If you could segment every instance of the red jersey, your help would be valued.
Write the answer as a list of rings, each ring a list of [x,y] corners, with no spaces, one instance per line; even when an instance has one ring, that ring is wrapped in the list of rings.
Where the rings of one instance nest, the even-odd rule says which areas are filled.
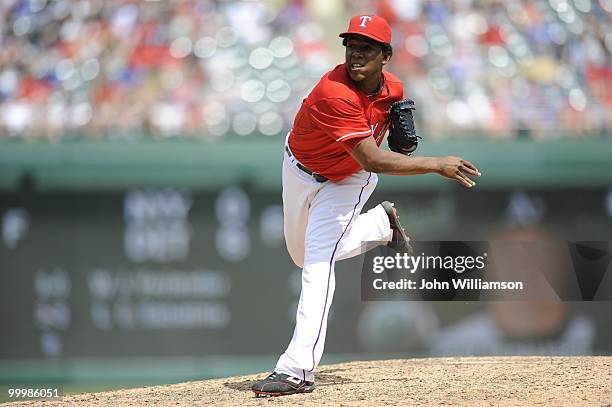
[[[289,147],[294,155],[303,165],[333,181],[339,181],[362,169],[361,165],[354,160],[349,153],[365,138],[373,136],[380,147],[390,123],[388,111],[391,103],[403,99],[403,86],[400,80],[391,73],[383,71],[383,85],[381,91],[372,97],[357,88],[347,73],[345,63],[337,66],[323,77],[304,101],[296,116],[293,127],[288,138]]]

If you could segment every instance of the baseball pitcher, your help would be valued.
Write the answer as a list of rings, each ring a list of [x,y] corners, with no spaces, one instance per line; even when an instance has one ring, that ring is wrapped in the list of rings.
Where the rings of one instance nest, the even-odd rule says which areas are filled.
[[[409,239],[392,204],[386,201],[365,213],[360,212],[377,184],[377,174],[411,175],[434,173],[456,181],[469,188],[476,185],[468,176],[481,176],[474,164],[458,157],[411,157],[418,144],[412,113],[415,103],[404,99],[402,82],[396,77],[383,69],[392,56],[392,32],[386,20],[376,15],[360,15],[352,18],[347,31],[340,34],[346,50],[344,63],[325,74],[301,105],[285,144],[282,174],[285,239],[291,258],[302,270],[302,288],[297,311],[295,328],[292,339],[269,376],[253,385],[252,390],[259,396],[276,396],[313,391],[315,381],[315,370],[323,354],[329,311],[335,288],[334,266],[336,261],[356,256],[368,242],[386,242],[398,251],[410,252]],[[390,152],[379,148],[387,132]]]

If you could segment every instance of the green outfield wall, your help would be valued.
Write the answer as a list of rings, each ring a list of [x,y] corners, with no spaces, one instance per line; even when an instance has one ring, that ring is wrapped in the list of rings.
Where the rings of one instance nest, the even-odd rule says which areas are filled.
[[[280,188],[280,167],[284,141],[278,138],[232,139],[220,143],[187,140],[169,141],[120,141],[112,142],[68,141],[59,143],[0,141],[0,189],[7,191],[18,189],[20,185],[27,184],[41,191],[66,190],[122,190],[135,187],[157,187],[170,186],[190,188],[197,190],[214,190],[229,184],[244,184],[260,190],[275,190]],[[425,142],[419,149],[419,155],[459,155],[476,163],[483,174],[479,188],[492,189],[514,187],[536,187],[541,188],[565,186],[571,187],[612,185],[612,141],[604,139],[590,140],[569,140],[546,142],[522,141],[502,142],[469,139],[462,141]],[[433,175],[414,177],[384,177],[378,188],[391,190],[409,188],[431,190],[457,187],[452,183],[445,182]]]

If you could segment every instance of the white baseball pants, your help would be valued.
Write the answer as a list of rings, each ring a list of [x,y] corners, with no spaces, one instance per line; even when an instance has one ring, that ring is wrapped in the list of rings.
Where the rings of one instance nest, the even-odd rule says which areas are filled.
[[[334,292],[335,284],[334,261],[353,257],[362,253],[367,242],[386,242],[391,240],[392,234],[387,214],[380,205],[363,214],[359,214],[375,187],[378,179],[377,175],[363,170],[339,182],[320,183],[296,166],[297,160],[285,152],[282,171],[283,189],[284,233],[288,250],[295,264],[302,268],[302,288],[297,310],[295,331],[286,352],[278,359],[275,371],[309,381],[314,381],[314,371],[323,354],[328,315]]]

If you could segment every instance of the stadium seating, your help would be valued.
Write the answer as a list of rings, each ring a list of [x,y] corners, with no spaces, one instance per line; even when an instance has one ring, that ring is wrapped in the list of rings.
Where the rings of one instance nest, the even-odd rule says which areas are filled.
[[[0,3],[0,120],[0,138],[47,139],[53,140],[77,138],[106,139],[162,138],[171,137],[221,139],[235,135],[252,137],[281,136],[289,129],[299,104],[321,75],[342,60],[342,50],[337,35],[317,18],[314,1],[135,1],[6,0]],[[538,139],[609,136],[612,122],[612,31],[610,1],[602,0],[466,0],[462,1],[390,0],[349,2],[329,0],[348,17],[365,9],[385,16],[394,26],[394,56],[389,68],[405,81],[406,95],[416,100],[419,129],[430,137],[464,137],[478,135],[494,138],[532,137]]]

